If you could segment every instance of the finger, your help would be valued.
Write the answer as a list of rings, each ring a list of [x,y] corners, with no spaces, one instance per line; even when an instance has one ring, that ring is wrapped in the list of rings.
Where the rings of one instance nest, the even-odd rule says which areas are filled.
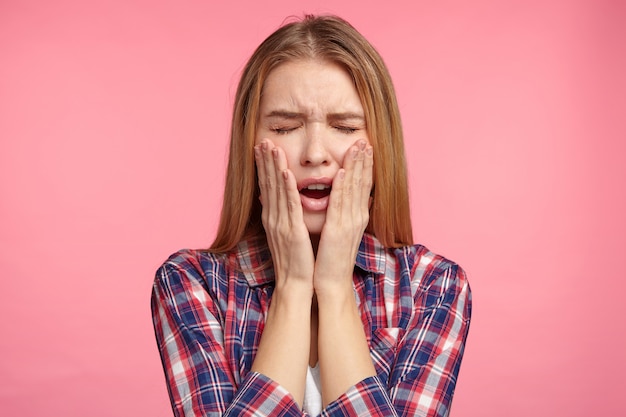
[[[369,218],[369,211],[370,197],[373,184],[373,150],[372,146],[368,145],[365,150],[365,155],[363,163],[362,181],[361,188],[361,201],[360,203],[361,209],[365,211]]]
[[[262,153],[261,144],[259,144],[254,146],[254,150],[255,160],[257,168],[257,174],[258,184],[260,192],[260,199],[262,206],[264,215],[266,213],[265,206],[267,204],[265,201],[267,192],[266,185],[266,179],[264,159]]]
[[[272,156],[273,158],[276,182],[276,206],[278,219],[276,220],[283,222],[290,222],[289,215],[287,189],[288,185],[287,178],[285,176],[285,171],[287,171],[287,164],[286,157],[283,150],[279,147],[275,146],[272,150]]]
[[[274,160],[272,153],[273,145],[270,140],[264,140],[261,144],[263,158],[265,171],[265,182],[267,207],[270,218],[274,219],[276,216],[277,201],[276,190],[276,185],[277,181]]]
[[[333,180],[329,197],[329,202],[326,215],[326,224],[333,224],[337,225],[340,224],[342,211],[344,188],[346,181],[345,177],[346,175],[346,168],[340,168],[335,176]]]
[[[273,158],[271,150],[274,147],[270,140],[265,139],[259,144],[260,152],[260,167],[259,180],[262,196],[263,207],[262,210],[262,217],[263,223],[266,228],[276,224],[276,220],[278,216],[276,204],[276,178]]]
[[[343,187],[341,214],[343,219],[360,222],[362,214],[360,210],[361,192],[361,183],[363,167],[364,154],[364,150],[367,144],[366,140],[358,140],[351,148],[344,159],[344,167],[346,170],[344,188]]]
[[[344,157],[343,164],[343,168],[339,170],[333,181],[329,198],[329,206],[327,212],[327,222],[333,221],[337,224],[341,224],[344,215],[351,219],[349,199],[352,198],[353,189],[352,184],[353,169],[358,155],[358,147],[354,145],[349,148]]]
[[[286,169],[282,171],[282,177],[284,181],[286,193],[286,204],[288,216],[287,216],[290,222],[290,226],[304,225],[303,209],[302,209],[300,195],[295,177],[291,170]]]
[[[367,145],[366,141],[362,140],[357,142],[358,149],[352,175],[352,187],[353,191],[350,200],[345,203],[351,205],[347,208],[351,209],[351,214],[355,220],[359,218],[355,216],[361,216],[362,214],[360,207],[362,191],[363,167],[365,156],[365,149]]]

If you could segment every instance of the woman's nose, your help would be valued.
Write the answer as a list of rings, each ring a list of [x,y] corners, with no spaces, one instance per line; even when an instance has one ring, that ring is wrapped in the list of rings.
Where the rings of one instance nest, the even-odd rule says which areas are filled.
[[[311,129],[307,131],[301,157],[301,165],[321,165],[329,163],[329,154],[323,136],[322,129]]]

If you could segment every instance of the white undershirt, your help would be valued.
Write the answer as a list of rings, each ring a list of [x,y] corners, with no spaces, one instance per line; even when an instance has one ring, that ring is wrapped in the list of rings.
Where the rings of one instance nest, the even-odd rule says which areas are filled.
[[[307,372],[305,389],[304,394],[303,410],[312,416],[318,416],[322,411],[322,403],[321,386],[319,366],[319,361],[314,368],[308,367]]]

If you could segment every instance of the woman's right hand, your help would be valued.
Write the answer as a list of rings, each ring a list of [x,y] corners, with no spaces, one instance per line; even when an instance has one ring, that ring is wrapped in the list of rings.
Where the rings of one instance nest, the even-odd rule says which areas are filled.
[[[287,160],[283,150],[277,147],[269,140],[265,139],[254,148],[259,181],[262,210],[262,220],[272,257],[275,275],[275,287],[256,355],[251,370],[262,374],[277,382],[293,395],[300,407],[303,403],[307,364],[309,360],[311,307],[313,292],[314,255],[310,238],[304,221],[300,198],[295,178],[287,166]]]
[[[307,284],[313,291],[313,277],[315,260],[309,234],[304,222],[300,196],[294,175],[288,168],[286,157],[283,150],[275,145],[268,139],[264,139],[254,149],[259,181],[260,193],[262,208],[262,221],[273,260],[277,291],[285,285],[298,284]]]

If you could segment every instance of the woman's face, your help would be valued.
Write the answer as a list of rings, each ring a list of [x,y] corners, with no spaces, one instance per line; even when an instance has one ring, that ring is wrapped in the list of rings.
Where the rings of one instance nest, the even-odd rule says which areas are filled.
[[[338,64],[314,60],[298,60],[281,64],[270,72],[264,84],[260,105],[259,120],[255,142],[259,143],[264,139],[269,139],[285,152],[289,169],[294,173],[300,192],[305,224],[312,235],[319,235],[324,225],[332,180],[342,166],[346,151],[359,140],[364,139],[369,143],[362,104],[349,74]]]

